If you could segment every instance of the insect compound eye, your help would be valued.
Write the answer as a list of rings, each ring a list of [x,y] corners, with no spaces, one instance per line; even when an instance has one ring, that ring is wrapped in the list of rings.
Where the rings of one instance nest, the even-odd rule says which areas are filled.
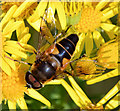
[[[42,84],[38,81],[37,80],[32,74],[32,73],[28,71],[26,74],[26,77],[25,77],[27,84],[28,89],[29,88],[38,89],[42,87]]]

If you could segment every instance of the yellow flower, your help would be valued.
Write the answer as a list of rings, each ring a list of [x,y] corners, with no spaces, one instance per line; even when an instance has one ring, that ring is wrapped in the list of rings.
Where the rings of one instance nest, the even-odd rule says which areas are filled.
[[[17,63],[16,66],[17,67],[15,71],[13,69],[10,77],[9,75],[8,75],[4,72],[2,72],[2,98],[4,98],[6,102],[7,99],[8,101],[9,110],[10,109],[16,109],[16,103],[18,104],[21,109],[28,109],[26,103],[24,99],[24,93],[28,94],[31,97],[35,99],[40,101],[49,107],[50,107],[50,102],[39,93],[33,89],[26,89],[28,88],[24,86],[26,86],[25,76],[25,72],[29,69],[29,67],[23,64],[18,65]]]
[[[118,26],[111,24],[113,23],[108,23],[108,21],[109,19],[117,14],[118,14],[118,3],[114,4],[113,3],[105,2],[103,0],[99,2],[98,1],[97,5],[93,6],[94,5],[90,2],[83,2],[81,12],[81,17],[80,15],[78,24],[76,21],[75,30],[77,30],[78,34],[80,34],[79,39],[80,41],[81,39],[80,49],[78,50],[83,50],[84,45],[85,43],[85,50],[88,57],[93,49],[93,40],[94,40],[96,47],[99,48],[101,44],[105,43],[105,40],[103,35],[101,34],[103,33],[107,33],[110,39],[111,39],[115,38],[115,34],[117,34],[118,30]],[[108,7],[104,7],[108,4],[109,3],[109,5]],[[75,7],[75,5],[70,6],[73,7]],[[72,12],[72,10],[74,8],[70,8]],[[72,2],[71,3],[72,5]],[[74,18],[73,19],[74,21]]]
[[[25,52],[28,50],[23,48],[28,48],[29,46],[29,51],[32,50],[32,51],[35,50],[34,48],[29,45],[26,44],[29,39],[31,35],[29,33],[29,29],[26,27],[25,26],[23,21],[16,21],[13,19],[11,19],[7,24],[3,26],[1,35],[3,36],[0,36],[1,44],[2,48],[1,46],[0,59],[2,61],[0,65],[2,69],[6,74],[10,75],[11,73],[11,67],[14,71],[15,69],[15,65],[14,61],[13,61],[8,58],[6,58],[6,56],[9,57],[11,56],[8,54],[13,54],[15,57],[15,55],[19,57],[27,59],[25,58],[27,58],[27,54]],[[10,40],[12,35],[12,34],[16,29],[17,37],[17,38],[19,42],[18,44],[18,42],[16,41]],[[23,46],[20,46],[20,43],[19,45],[20,42],[21,44]],[[22,27],[22,31],[21,29]]]
[[[106,79],[114,77],[119,75],[118,71],[119,63],[120,59],[119,61],[118,51],[119,53],[119,40],[115,39],[111,40],[107,42],[101,46],[97,53],[97,57],[96,57],[92,59],[96,59],[100,65],[108,69],[115,69],[113,70],[108,72],[101,75],[100,76],[87,81],[87,84],[94,84],[94,83],[102,81]]]
[[[7,14],[5,16],[5,18],[8,18],[3,22],[7,22],[5,21],[12,19],[10,18],[15,18],[17,20],[22,20],[28,17],[32,14],[33,14],[33,12],[37,5],[37,1],[36,3],[37,0],[31,0],[33,1],[29,0],[24,0],[21,2],[20,0],[14,1],[15,0],[12,1],[2,2],[2,4],[1,8],[3,12],[3,13]]]

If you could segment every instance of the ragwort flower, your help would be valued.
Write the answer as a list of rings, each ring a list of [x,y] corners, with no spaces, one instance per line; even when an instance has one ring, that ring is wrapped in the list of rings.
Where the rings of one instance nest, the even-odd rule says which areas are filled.
[[[7,75],[3,70],[2,75],[2,95],[3,101],[5,98],[5,101],[8,100],[8,105],[9,109],[16,109],[16,103],[18,104],[21,109],[28,109],[26,103],[24,99],[24,93],[25,93],[31,97],[35,99],[40,101],[45,104],[49,107],[50,107],[50,102],[39,93],[33,89],[26,89],[28,88],[24,86],[26,86],[25,76],[25,72],[29,69],[29,67],[24,65],[25,64],[16,64],[16,69],[15,71],[13,70],[12,69],[11,76]]]
[[[101,44],[105,43],[105,39],[103,35],[100,33],[104,32],[107,33],[107,34],[111,40],[112,39],[115,38],[115,34],[117,35],[118,30],[118,26],[114,25],[110,22],[108,22],[109,19],[114,16],[118,14],[118,3],[114,3],[104,2],[104,0],[99,1],[101,2],[96,3],[96,5],[92,6],[94,5],[90,2],[84,2],[82,5],[81,11],[81,16],[79,18],[79,22],[76,22],[75,27],[75,31],[76,29],[79,35],[80,33],[79,39],[81,40],[80,49],[80,50],[84,50],[83,49],[85,43],[85,50],[88,57],[93,49],[94,41],[97,48],[99,48]],[[105,7],[108,3],[109,3],[109,6]],[[75,5],[71,5],[73,6],[71,7],[75,7]],[[70,8],[72,12],[72,10],[74,8]],[[65,9],[66,9],[65,5],[64,8]],[[73,20],[74,22],[74,17]],[[72,4],[72,2],[70,3]]]
[[[14,56],[15,58],[15,56],[20,57],[25,59],[27,58],[27,54],[24,52],[28,51],[24,49],[25,47],[26,49],[29,48],[29,52],[31,49],[32,51],[35,50],[34,48],[29,45],[26,44],[29,39],[30,39],[31,35],[30,36],[28,27],[25,27],[25,25],[23,21],[16,21],[13,19],[11,19],[7,24],[3,26],[1,35],[3,35],[0,38],[2,42],[1,47],[2,45],[1,49],[0,58],[2,62],[2,64],[0,64],[2,69],[6,74],[10,75],[11,73],[11,67],[14,71],[15,70],[15,66],[14,61],[13,61],[8,58],[6,58],[6,56],[9,57],[11,56],[8,54],[13,54]],[[16,41],[10,40],[13,32],[16,31],[17,35],[18,42]],[[22,47],[21,47],[19,43],[21,43]],[[24,45],[24,48],[23,47]]]
[[[97,82],[103,81],[103,80],[111,78],[119,75],[119,63],[120,59],[118,53],[119,55],[118,51],[119,53],[119,45],[120,47],[119,42],[119,40],[118,39],[114,39],[112,40],[111,40],[107,42],[101,46],[97,53],[97,57],[95,57],[99,64],[108,69],[115,69],[113,70],[108,72],[101,75],[100,76],[87,81],[87,84],[93,84]]]
[[[36,9],[37,4],[37,0],[31,0],[33,1],[29,0],[23,0],[22,2],[19,0],[16,1],[12,0],[13,1],[2,2],[1,8],[3,12],[4,16],[3,15],[4,21],[3,19],[2,24],[4,24],[12,18],[16,19],[17,20],[22,20],[27,18],[32,14],[33,14],[35,7]]]

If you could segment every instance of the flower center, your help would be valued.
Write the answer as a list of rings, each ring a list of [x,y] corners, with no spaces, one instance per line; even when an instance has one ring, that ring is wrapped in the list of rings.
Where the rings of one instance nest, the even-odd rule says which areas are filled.
[[[27,88],[25,87],[26,83],[24,77],[25,77],[24,73],[20,70],[18,70],[20,72],[14,71],[12,70],[11,76],[9,76],[3,72],[2,73],[2,93],[4,98],[12,101],[15,102],[19,99],[24,96],[24,92],[25,92]]]
[[[93,31],[100,26],[101,20],[101,16],[102,16],[101,12],[96,10],[92,7],[86,7],[88,8],[83,8],[81,15],[81,17],[79,23],[75,26],[79,31],[80,32],[85,32],[85,33],[89,31],[92,32]]]

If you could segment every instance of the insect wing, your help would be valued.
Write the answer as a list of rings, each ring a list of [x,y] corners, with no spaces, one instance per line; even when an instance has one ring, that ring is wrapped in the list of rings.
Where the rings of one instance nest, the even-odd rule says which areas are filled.
[[[40,50],[40,52],[44,52],[52,43],[53,45],[53,41],[56,39],[54,37],[57,33],[55,19],[54,15],[53,10],[49,7],[45,12],[43,16],[42,18],[41,16],[40,30],[39,37],[39,41],[38,50]]]

